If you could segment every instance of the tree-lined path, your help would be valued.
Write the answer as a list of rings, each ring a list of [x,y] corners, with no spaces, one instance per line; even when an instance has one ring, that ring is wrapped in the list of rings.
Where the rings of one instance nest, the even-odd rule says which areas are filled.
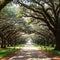
[[[21,52],[19,52],[14,56],[9,59],[10,60],[50,60],[52,59],[48,57],[44,54],[38,49],[33,45],[28,43],[27,43],[23,49],[21,50],[19,51]]]
[[[51,59],[56,60],[60,60],[60,0],[0,0],[0,60],[2,59],[5,60],[9,60],[7,59],[11,60],[53,60]],[[33,45],[32,42],[33,43],[37,45],[36,46],[36,47]],[[42,49],[40,50],[37,48],[35,48],[38,47]],[[32,43],[31,42],[30,44],[30,39],[31,41]],[[47,56],[48,54],[49,56],[49,57]],[[22,47],[25,46],[24,48]],[[11,54],[12,56],[9,55]],[[27,42],[28,40],[28,44]],[[5,57],[6,59],[4,59]]]

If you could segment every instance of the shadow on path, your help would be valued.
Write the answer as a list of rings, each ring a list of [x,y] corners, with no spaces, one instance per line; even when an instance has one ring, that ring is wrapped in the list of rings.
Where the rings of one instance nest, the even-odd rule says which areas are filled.
[[[35,47],[31,44],[26,44],[26,45],[22,50],[21,49],[19,53],[9,59],[10,60],[50,60],[52,59],[48,57]]]

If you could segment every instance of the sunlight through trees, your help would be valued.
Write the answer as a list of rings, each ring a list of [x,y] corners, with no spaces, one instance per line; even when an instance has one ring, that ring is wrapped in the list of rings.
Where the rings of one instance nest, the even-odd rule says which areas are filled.
[[[6,47],[7,44],[12,44],[14,43],[15,45],[18,44],[18,43],[15,44],[16,40],[18,42],[22,40],[26,41],[24,40],[26,39],[22,37],[22,39],[21,36],[22,36],[21,33],[21,32],[25,34],[30,34],[34,33],[34,37],[32,37],[32,40],[37,43],[44,45],[48,45],[49,47],[49,45],[53,46],[56,50],[60,50],[60,45],[59,47],[60,41],[60,20],[59,22],[60,18],[60,0],[52,0],[54,1],[50,0],[45,0],[47,1],[43,0],[1,0],[0,3],[0,22],[1,20],[0,24],[1,22],[0,27],[0,45],[3,45],[0,47],[4,46],[2,47]]]

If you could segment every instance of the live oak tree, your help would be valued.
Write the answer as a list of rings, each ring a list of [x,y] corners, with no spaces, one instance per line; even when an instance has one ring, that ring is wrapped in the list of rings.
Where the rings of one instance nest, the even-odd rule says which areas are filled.
[[[30,14],[25,14],[26,16],[33,17],[33,18],[41,20],[42,21],[45,22],[49,29],[52,31],[56,39],[56,48],[55,49],[60,50],[60,47],[59,44],[60,44],[60,26],[59,25],[60,25],[59,20],[60,19],[60,1],[57,3],[55,1],[49,0],[48,1],[33,0],[33,1],[29,1],[28,0],[26,1],[26,0],[25,1],[24,3],[23,0],[20,1],[18,1],[18,4],[20,4],[22,6],[26,7],[28,9],[30,10]],[[29,4],[27,4],[27,1],[28,1]],[[31,11],[33,12],[31,13]],[[39,3],[39,2],[41,2]],[[29,2],[30,2],[30,3]],[[46,6],[45,6],[46,5]]]
[[[25,40],[23,41],[24,36],[23,38],[19,38],[23,35],[21,33],[20,35],[20,31],[22,33],[24,31],[21,26],[22,26],[26,23],[23,19],[17,18],[16,17],[15,13],[17,12],[13,11],[15,12],[11,11],[8,12],[8,9],[10,8],[5,8],[7,7],[10,7],[8,5],[10,5],[10,2],[6,7],[5,6],[4,9],[1,10],[0,15],[0,47],[2,48],[6,48],[8,46],[14,46],[18,44],[21,44],[22,43],[22,44],[26,42]],[[14,14],[11,13],[13,12]],[[23,42],[21,42],[22,40]]]
[[[56,39],[56,48],[54,49],[60,50],[60,45],[59,47],[60,41],[60,28],[59,24],[60,26],[59,22],[60,16],[59,18],[60,12],[60,0],[59,3],[57,3],[54,1],[49,0],[47,1],[41,1],[37,0],[37,1],[34,0],[29,2],[32,4],[27,5],[29,4],[25,4],[28,2],[24,1],[26,2],[20,1],[18,1],[19,4],[25,7],[31,11],[34,11],[31,13],[30,11],[30,14],[28,15],[27,13],[26,16],[29,16],[30,16],[36,19],[38,19],[45,22],[48,27],[53,33]],[[45,6],[46,4],[47,6],[48,7]],[[23,2],[23,3],[22,4],[22,2]],[[39,4],[39,2],[40,2],[40,3]],[[32,5],[32,6],[31,7],[31,5]]]
[[[55,38],[51,31],[49,29],[46,25],[46,24],[40,21],[40,22],[34,20],[30,25],[32,25],[32,29],[33,27],[32,32],[32,33],[36,33],[34,34],[38,35],[38,38],[35,39],[35,37],[33,37],[33,42],[37,43],[38,44],[44,44],[45,47],[45,45],[52,46],[54,47],[55,45]],[[53,37],[53,38],[52,39],[52,37]],[[42,39],[43,38],[45,39]]]
[[[7,19],[7,20],[5,18],[2,18],[0,19],[0,46],[1,48],[6,48],[7,46],[14,46],[18,44],[21,44],[21,43],[26,43],[25,39],[23,39],[24,37],[23,38],[20,38],[23,35],[21,34],[24,31],[21,26],[23,26],[25,22],[23,20],[21,20],[20,19],[18,20],[15,18],[16,20],[13,19],[11,20],[10,19]],[[17,27],[16,25],[18,25]],[[22,40],[23,42],[21,42]],[[22,25],[20,26],[20,25]],[[19,21],[19,22],[18,22]],[[23,22],[23,23],[22,22]],[[21,24],[20,24],[21,23]],[[22,39],[23,39],[23,40]]]
[[[45,22],[49,29],[53,32],[54,35],[56,40],[56,47],[55,48],[56,50],[60,50],[60,46],[59,45],[60,44],[60,21],[59,20],[60,20],[60,0],[58,0],[58,1],[57,0],[47,0],[45,1],[45,0],[15,0],[21,6],[25,7],[26,8],[30,10],[30,13],[28,12],[29,14],[25,14],[25,16],[33,17],[34,18],[42,21]],[[11,2],[11,0],[4,0],[4,2],[0,5],[0,11],[3,7],[6,6],[7,3]],[[57,1],[57,2],[56,1]]]

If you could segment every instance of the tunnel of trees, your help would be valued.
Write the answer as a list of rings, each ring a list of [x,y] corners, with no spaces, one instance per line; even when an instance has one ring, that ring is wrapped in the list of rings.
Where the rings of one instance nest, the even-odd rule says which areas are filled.
[[[14,46],[22,43],[22,44],[26,42],[24,37],[21,36],[24,34],[20,33],[24,31],[22,30],[24,29],[16,27],[15,24],[17,24],[17,22],[10,20],[12,21],[9,20],[8,22],[6,19],[2,19],[1,17],[0,22],[0,46],[1,48],[5,48],[9,46]],[[15,22],[15,23],[14,24],[14,22]],[[20,21],[20,23],[21,23],[21,22]]]
[[[55,47],[56,50],[60,50],[60,45],[59,47],[60,43],[60,0],[0,0],[0,45],[1,47],[5,47],[7,46],[19,44],[19,41],[24,40],[24,42],[26,42],[25,39],[21,38],[22,35],[21,32],[25,32],[23,33],[28,34],[26,33],[34,35],[33,38],[32,36],[33,42],[38,43],[44,45],[48,45],[48,46],[50,45],[54,47]],[[17,8],[17,10],[13,8],[14,9],[8,8],[10,7],[14,4],[16,4]],[[25,19],[29,21],[25,21],[24,19],[27,18]],[[36,35],[36,39],[35,37]]]

